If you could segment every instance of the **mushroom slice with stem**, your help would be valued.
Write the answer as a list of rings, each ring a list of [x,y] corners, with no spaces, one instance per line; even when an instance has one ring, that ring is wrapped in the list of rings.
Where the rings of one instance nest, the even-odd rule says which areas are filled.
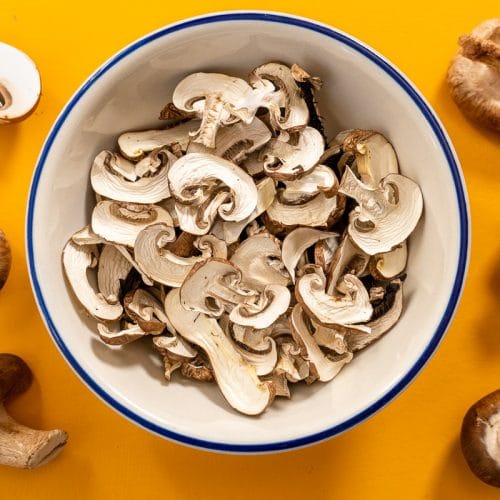
[[[279,194],[274,200],[272,204],[267,210],[264,217],[265,224],[269,231],[275,234],[281,234],[292,230],[298,226],[304,226],[320,228],[327,228],[334,224],[340,218],[344,211],[345,205],[345,197],[337,195],[328,198],[324,193],[320,193],[311,200],[305,203],[298,205],[291,205],[285,204],[279,201]]]
[[[165,224],[153,224],[142,230],[137,237],[134,249],[135,260],[142,272],[155,281],[173,287],[180,287],[195,264],[199,263],[212,256],[222,258],[227,258],[227,249],[225,243],[211,235],[202,236],[195,241],[195,245],[201,251],[201,255],[189,257],[180,257],[169,250],[168,245],[175,240],[175,229]]]
[[[255,235],[248,238],[241,243],[231,257],[230,261],[242,272],[242,277],[244,284],[260,290],[271,284],[278,284],[286,287],[290,282],[290,277],[281,259],[281,244],[279,240],[272,235],[263,233]]]
[[[223,158],[236,164],[240,164],[249,154],[265,145],[271,138],[271,132],[261,120],[255,117],[250,124],[240,122],[221,128],[217,134],[215,148],[209,148],[197,142],[191,142],[188,147],[186,153],[208,153]]]
[[[124,329],[120,328],[119,322],[113,325],[98,323],[97,326],[100,339],[107,345],[118,346],[128,344],[145,336],[148,335],[138,324],[126,324]]]
[[[498,90],[500,83],[500,17],[485,21],[475,28],[470,35],[463,35],[459,40],[461,48],[453,60],[448,70],[447,79],[451,94],[456,103],[464,114],[470,118],[496,131],[500,131],[500,94]]]
[[[155,203],[169,197],[170,195],[167,176],[168,168],[177,159],[170,152],[166,151],[162,165],[155,174],[144,177],[140,177],[134,181],[115,173],[109,166],[111,153],[107,151],[102,151],[94,160],[90,175],[92,187],[96,193],[112,200],[133,203],[139,203],[146,204]]]
[[[239,167],[228,161],[210,154],[198,153],[191,153],[179,159],[169,169],[168,176],[171,194],[176,201],[176,209],[179,205],[197,206],[206,202],[215,188],[219,191],[221,184],[229,190],[228,198],[217,207],[217,211],[222,219],[232,221],[241,221],[250,215],[256,207],[258,195],[253,179]],[[182,230],[182,221],[180,220]]]
[[[354,174],[351,169],[347,167],[338,191],[355,199],[359,206],[351,212],[348,230],[349,234],[356,245],[369,255],[373,255],[389,251],[406,240],[417,224],[422,214],[423,204],[422,194],[418,185],[408,178],[397,174],[388,174],[380,183],[379,188],[373,189],[362,183]]]
[[[17,397],[28,389],[32,383],[33,375],[27,364],[20,358],[14,354],[0,353],[0,465],[29,469],[44,465],[58,455],[66,444],[68,436],[65,431],[58,429],[48,431],[36,430],[20,424],[9,415],[4,404]]]
[[[21,121],[32,113],[38,103],[41,92],[41,84],[40,75],[33,61],[23,52],[7,44],[0,42],[0,124]]]
[[[338,237],[337,233],[323,231],[316,229],[303,227],[292,230],[284,239],[282,249],[282,256],[283,262],[290,275],[293,283],[295,280],[295,270],[300,259],[304,252],[311,246],[324,239],[333,238]]]
[[[318,162],[324,151],[324,141],[320,133],[315,129],[311,127],[306,127],[303,131],[296,132],[295,136],[290,137],[288,142],[283,141],[280,137],[276,139],[271,139],[261,151],[259,156],[264,160],[264,170],[267,175],[278,180],[294,180],[312,170]]]
[[[109,244],[105,244],[102,249],[99,258],[97,273],[97,277],[98,287],[100,292],[108,303],[113,304],[117,303],[120,297],[122,280],[124,281],[133,267],[129,260],[125,258],[121,252],[114,246]]]
[[[179,82],[173,93],[173,104],[182,111],[189,112],[195,112],[202,120],[198,129],[190,133],[194,140],[210,148],[216,147],[216,135],[221,125],[228,125],[241,120],[247,123],[251,122],[258,108],[265,97],[274,91],[273,85],[269,85],[254,89],[245,81],[239,78],[217,73],[200,73],[190,74]]]
[[[261,85],[267,81],[272,83],[278,93],[282,96],[283,102],[278,104],[276,101],[270,101],[268,105],[271,123],[275,130],[288,130],[292,131],[304,128],[308,124],[309,116],[308,106],[302,96],[302,92],[299,87],[292,71],[287,65],[271,62],[262,65],[254,69],[250,75],[249,79],[252,85],[256,86]]]
[[[304,203],[310,200],[319,193],[323,192],[328,195],[329,194],[334,195],[338,187],[338,181],[336,176],[332,169],[324,165],[317,165],[309,172],[296,180],[288,181],[284,181],[285,187],[280,193],[280,201],[291,205]]]
[[[176,289],[170,291],[165,300],[165,307],[167,315],[172,321],[174,327],[185,339],[201,348],[209,358],[218,386],[228,403],[239,412],[249,415],[257,415],[263,412],[271,403],[274,397],[274,389],[271,384],[260,381],[256,373],[255,368],[248,364],[234,348],[230,341],[215,319],[201,313],[186,310],[181,304],[180,291]]]
[[[318,267],[317,272],[307,273],[297,280],[295,294],[298,301],[302,305],[308,316],[325,326],[338,325],[348,325],[367,321],[371,318],[373,310],[368,293],[362,282],[354,275],[346,274],[343,278],[344,294],[328,295],[325,291],[326,281],[324,276]]]
[[[275,183],[273,179],[267,177],[256,183],[257,193],[257,203],[255,208],[251,214],[246,219],[237,222],[217,220],[212,228],[212,232],[220,231],[221,237],[228,245],[237,242],[243,230],[253,221],[269,208],[273,202],[276,194]]]
[[[118,141],[118,145],[121,152],[128,159],[137,161],[141,159],[148,153],[159,148],[165,147],[169,147],[175,144],[179,144],[183,152],[186,150],[190,139],[189,133],[197,129],[201,123],[197,120],[185,121],[168,128],[159,130],[151,130],[127,132],[119,136]]]
[[[98,260],[98,251],[96,246],[92,245],[77,245],[70,239],[66,244],[63,250],[63,267],[67,278],[76,296],[80,302],[93,317],[103,320],[112,321],[121,317],[123,310],[122,306],[118,303],[112,304],[108,303],[101,294],[96,292],[90,283],[87,275],[88,270],[96,267]]]
[[[310,370],[314,371],[319,381],[324,382],[332,380],[340,371],[344,366],[352,360],[353,355],[348,351],[335,360],[329,359],[321,350],[310,331],[310,327],[308,324],[307,318],[300,304],[296,304],[294,307],[290,316],[290,322],[294,339],[300,347],[303,357],[309,361],[310,366]]]
[[[134,247],[136,239],[141,230],[152,224],[159,223],[163,223],[172,226],[172,219],[169,213],[162,208],[156,205],[149,205],[110,201],[106,200],[98,203],[93,211],[91,225],[94,232],[108,241],[130,247]]]
[[[390,282],[386,289],[384,297],[374,309],[373,319],[369,322],[363,325],[352,325],[347,328],[347,332],[344,337],[346,343],[349,351],[354,352],[361,350],[379,338],[393,327],[401,316],[403,304],[403,288],[401,280],[397,279]]]
[[[397,246],[391,252],[377,254],[372,257],[369,265],[370,273],[376,278],[382,280],[390,280],[403,273],[406,267],[407,259],[407,244],[406,241]]]

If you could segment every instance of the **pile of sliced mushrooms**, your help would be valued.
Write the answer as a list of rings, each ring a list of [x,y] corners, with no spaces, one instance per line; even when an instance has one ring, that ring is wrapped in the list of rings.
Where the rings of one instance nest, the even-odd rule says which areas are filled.
[[[271,62],[253,69],[248,80],[216,73],[194,73],[181,80],[159,117],[168,121],[166,129],[125,132],[118,139],[117,151],[100,151],[91,167],[90,180],[97,199],[89,225],[74,234],[63,249],[63,264],[68,281],[81,304],[97,321],[98,336],[109,346],[119,346],[148,337],[163,360],[165,378],[169,381],[174,371],[198,381],[216,381],[228,404],[247,416],[261,414],[277,396],[290,397],[289,384],[331,381],[356,353],[377,340],[397,322],[402,312],[404,274],[407,258],[407,239],[420,219],[424,205],[418,184],[400,174],[393,145],[379,132],[356,129],[343,131],[327,143],[315,96],[323,83],[300,67]]]

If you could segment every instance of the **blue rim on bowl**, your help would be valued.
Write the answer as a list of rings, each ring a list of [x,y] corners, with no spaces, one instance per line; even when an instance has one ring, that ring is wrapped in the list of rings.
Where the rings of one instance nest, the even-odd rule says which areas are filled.
[[[468,263],[470,231],[467,198],[458,162],[449,140],[441,124],[423,97],[402,73],[380,55],[359,41],[335,29],[308,19],[278,13],[244,12],[238,11],[197,17],[171,25],[145,36],[124,49],[99,68],[74,94],[57,119],[44,144],[34,172],[29,195],[26,225],[26,242],[30,277],[39,309],[57,347],[77,374],[98,396],[128,419],[150,431],[177,442],[200,448],[218,451],[240,453],[270,452],[296,448],[324,440],[350,429],[380,410],[406,388],[428,361],[440,343],[452,319],[462,291]],[[55,326],[45,303],[38,278],[34,256],[33,233],[33,217],[40,178],[53,143],[69,114],[81,98],[98,79],[121,60],[138,49],[158,39],[194,26],[227,21],[260,21],[291,25],[316,32],[344,44],[358,52],[374,63],[395,81],[415,103],[433,131],[445,155],[454,183],[460,219],[460,244],[456,275],[449,301],[439,324],[430,342],[420,357],[400,381],[374,403],[346,421],[317,433],[286,441],[244,445],[203,440],[177,433],[151,422],[127,408],[103,390],[81,366],[67,347]]]

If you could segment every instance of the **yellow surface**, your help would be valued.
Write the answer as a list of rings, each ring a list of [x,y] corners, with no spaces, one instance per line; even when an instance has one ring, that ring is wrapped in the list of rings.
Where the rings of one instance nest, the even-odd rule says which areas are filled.
[[[452,102],[443,81],[447,65],[456,48],[456,39],[482,20],[499,14],[497,0],[468,3],[458,1],[380,2],[361,0],[354,2],[286,1],[264,2],[128,2],[88,0],[82,3],[60,1],[0,0],[0,39],[28,52],[37,63],[43,78],[43,97],[36,113],[24,123],[0,128],[0,224],[12,242],[14,262],[9,282],[0,295],[0,351],[17,353],[27,360],[37,376],[33,388],[11,406],[11,412],[21,421],[38,428],[60,426],[70,433],[70,442],[59,458],[47,467],[32,472],[0,468],[0,498],[41,499],[188,498],[385,499],[498,499],[500,492],[475,480],[463,462],[457,442],[462,416],[473,401],[500,386],[500,194],[500,136],[477,128],[463,118]],[[156,437],[126,421],[94,396],[77,378],[57,352],[38,314],[30,289],[24,252],[24,215],[29,183],[37,155],[51,124],[73,91],[94,69],[121,47],[147,32],[184,17],[217,10],[252,8],[264,9],[271,8],[314,18],[353,34],[386,55],[414,81],[440,116],[452,139],[462,163],[471,202],[473,234],[472,256],[466,288],[456,318],[437,354],[409,389],[373,418],[338,438],[306,449],[277,455],[247,457],[218,455],[192,450]]]

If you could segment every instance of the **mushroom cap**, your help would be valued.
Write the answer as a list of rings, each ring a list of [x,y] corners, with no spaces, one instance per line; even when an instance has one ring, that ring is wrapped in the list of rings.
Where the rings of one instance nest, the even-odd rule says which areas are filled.
[[[230,190],[231,194],[230,200],[223,203],[218,207],[218,214],[225,220],[240,221],[249,216],[256,207],[258,195],[253,179],[241,168],[228,161],[210,154],[198,153],[192,153],[186,155],[175,162],[169,170],[168,175],[171,194],[179,204],[188,205],[197,205],[207,200],[204,192],[209,185],[222,184]]]
[[[461,48],[453,60],[448,70],[447,79],[451,94],[456,103],[465,115],[478,122],[499,132],[500,129],[500,17],[483,22],[473,30],[470,36],[465,36],[460,39]]]
[[[8,400],[12,399],[25,392],[30,386],[32,382],[33,376],[31,371],[27,364],[19,357],[13,354],[5,353],[0,353],[0,404]]]
[[[2,289],[6,282],[10,271],[12,257],[9,243],[3,231],[0,229],[0,289]]]
[[[480,479],[491,486],[500,487],[500,390],[496,390],[479,400],[469,409],[464,418],[461,431],[461,445],[464,456],[472,472]]]
[[[7,44],[0,42],[0,123],[9,123],[19,121],[30,115],[34,110],[39,100],[41,92],[41,84],[40,75],[33,61],[23,52]]]

